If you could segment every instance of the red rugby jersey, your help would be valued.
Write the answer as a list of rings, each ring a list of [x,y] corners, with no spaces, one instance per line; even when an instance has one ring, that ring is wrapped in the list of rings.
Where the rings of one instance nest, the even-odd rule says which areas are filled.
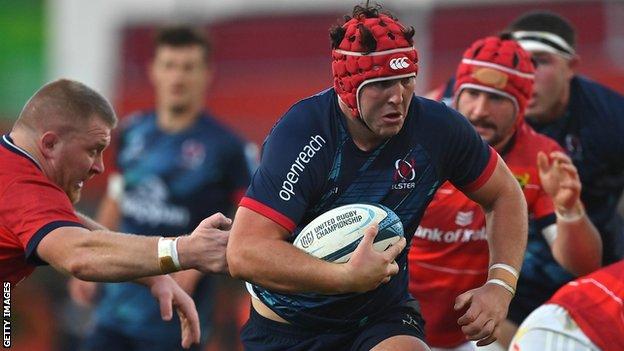
[[[420,302],[423,316],[426,322],[425,331],[428,344],[435,347],[453,347],[467,341],[458,324],[457,320],[465,311],[455,312],[453,308],[455,298],[462,293],[480,286],[486,281],[489,262],[489,253],[485,231],[485,216],[479,205],[473,202],[448,182],[438,190],[426,211],[412,240],[409,256],[410,292]],[[553,205],[551,200],[541,187],[537,166],[537,151],[550,152],[561,149],[557,143],[549,138],[537,133],[524,122],[507,148],[503,152],[503,158],[521,185],[527,201],[530,218],[544,220],[542,224],[549,225],[555,222]]]
[[[43,237],[53,230],[63,226],[82,226],[76,216],[72,205],[68,197],[63,190],[47,179],[34,159],[24,151],[13,144],[11,139],[6,135],[0,138],[0,196],[0,280],[7,281],[14,285],[32,273],[37,264],[46,264],[36,256],[36,248]]]
[[[564,307],[591,341],[604,351],[620,351],[624,349],[624,261],[623,260],[569,283],[560,288],[547,303],[553,303]]]

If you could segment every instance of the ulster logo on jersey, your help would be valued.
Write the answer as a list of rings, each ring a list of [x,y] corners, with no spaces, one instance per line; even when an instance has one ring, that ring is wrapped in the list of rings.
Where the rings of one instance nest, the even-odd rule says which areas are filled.
[[[182,144],[181,149],[181,159],[184,166],[189,169],[194,169],[198,167],[205,160],[206,154],[206,150],[204,144],[198,141],[192,140],[187,140]]]
[[[404,180],[405,181],[414,181],[416,173],[415,172],[415,162],[413,158],[408,161],[403,159],[397,159],[395,162],[395,166],[394,181]]]
[[[393,175],[393,179],[394,183],[392,186],[392,190],[412,189],[416,186],[414,181],[416,177],[415,166],[415,160],[412,158],[408,160],[402,159],[397,159],[395,162],[395,170]]]
[[[459,225],[460,226],[466,226],[470,225],[473,221],[474,213],[474,211],[469,211],[465,212],[461,211],[458,211],[455,220],[455,224]]]

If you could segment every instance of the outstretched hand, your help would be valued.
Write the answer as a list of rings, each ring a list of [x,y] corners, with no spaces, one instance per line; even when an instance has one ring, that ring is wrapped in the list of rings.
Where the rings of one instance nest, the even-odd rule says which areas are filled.
[[[158,300],[161,313],[161,318],[166,321],[170,321],[173,316],[173,308],[175,307],[180,320],[181,330],[181,344],[183,348],[189,348],[193,343],[198,344],[200,340],[200,332],[199,319],[195,304],[189,295],[185,293],[175,281],[169,276],[164,275],[149,278],[147,283],[153,296]]]
[[[537,156],[537,162],[541,184],[547,194],[551,197],[556,208],[569,209],[574,207],[580,199],[581,188],[581,184],[577,170],[568,156],[561,152],[556,151],[551,153],[547,156],[544,152],[539,152]]]

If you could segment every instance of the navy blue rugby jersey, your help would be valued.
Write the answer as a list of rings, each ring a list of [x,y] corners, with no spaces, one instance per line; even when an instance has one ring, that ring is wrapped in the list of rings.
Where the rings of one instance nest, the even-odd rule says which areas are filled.
[[[217,212],[228,214],[248,186],[251,178],[251,162],[246,156],[244,141],[212,117],[205,113],[190,127],[176,133],[169,133],[158,127],[155,113],[151,112],[146,114],[130,117],[121,132],[117,158],[117,166],[124,179],[124,195],[120,200],[122,216],[121,230],[131,233],[143,233],[155,235],[170,234],[188,234],[205,218]]]
[[[188,234],[205,218],[217,212],[228,214],[236,204],[248,185],[251,177],[250,161],[246,157],[244,141],[212,117],[205,113],[188,128],[175,133],[169,133],[158,127],[155,112],[147,112],[131,116],[122,122],[118,151],[116,156],[117,166],[124,179],[124,191],[119,203],[121,213],[120,230],[126,233],[138,233],[143,235]],[[179,336],[179,322],[166,323],[161,320],[158,304],[151,296],[149,289],[133,283],[106,284],[96,311],[97,324],[136,338],[158,338]],[[213,296],[213,279],[207,274],[198,284],[193,296],[199,311],[203,331],[208,332]]]
[[[570,82],[570,97],[568,106],[563,116],[551,123],[541,124],[528,120],[535,130],[554,139],[567,151],[577,168],[583,186],[581,197],[590,218],[602,235],[604,254],[603,260],[606,265],[624,258],[624,224],[621,217],[617,214],[617,204],[624,188],[624,96],[617,93],[595,82],[580,76],[575,76]]]
[[[291,232],[291,242],[302,228],[318,215],[341,205],[364,202],[379,203],[392,209],[401,219],[409,243],[424,211],[436,190],[444,181],[449,180],[465,191],[476,190],[489,179],[496,165],[497,155],[479,136],[463,116],[442,104],[419,97],[413,97],[404,126],[400,132],[370,152],[360,151],[351,139],[334,90],[329,89],[316,95],[298,102],[278,121],[265,141],[260,165],[241,205],[271,219]],[[251,284],[252,293],[270,308],[289,322],[311,329],[328,329],[356,326],[366,321],[367,317],[388,307],[410,299],[407,289],[408,283],[406,249],[397,257],[400,273],[373,291],[361,294],[324,295],[314,294],[282,294]]]

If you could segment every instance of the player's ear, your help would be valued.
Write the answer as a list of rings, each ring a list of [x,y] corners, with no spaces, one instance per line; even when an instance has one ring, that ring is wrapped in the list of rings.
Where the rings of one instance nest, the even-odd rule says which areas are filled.
[[[575,55],[570,59],[568,60],[568,64],[570,79],[572,78],[580,64],[581,59],[579,55]]]
[[[40,137],[39,142],[39,147],[42,154],[45,158],[53,158],[55,153],[58,149],[60,141],[59,135],[55,132],[51,131],[47,131]]]

